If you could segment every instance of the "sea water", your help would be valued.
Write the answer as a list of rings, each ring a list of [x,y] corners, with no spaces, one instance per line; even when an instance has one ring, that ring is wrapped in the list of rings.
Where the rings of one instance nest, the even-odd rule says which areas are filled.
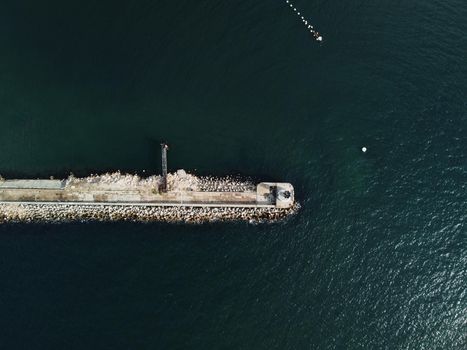
[[[467,3],[463,1],[292,1],[325,39],[319,44],[284,1],[148,1],[4,1],[0,3],[0,175],[21,178],[79,176],[116,170],[148,174],[160,173],[159,142],[169,142],[169,172],[181,168],[199,175],[240,175],[257,180],[293,182],[302,211],[285,223],[268,225],[234,224],[187,225],[113,223],[35,224],[1,225],[0,230],[0,348],[75,349],[464,349],[467,345],[466,243],[467,79]]]

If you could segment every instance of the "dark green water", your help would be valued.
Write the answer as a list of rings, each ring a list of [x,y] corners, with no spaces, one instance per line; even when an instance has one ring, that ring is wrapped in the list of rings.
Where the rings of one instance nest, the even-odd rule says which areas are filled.
[[[240,174],[258,179],[292,181],[303,209],[287,223],[274,225],[220,224],[198,226],[120,223],[116,224],[4,225],[0,229],[0,349],[464,349],[467,345],[467,133],[467,4],[464,0],[400,1],[298,1],[294,2],[324,36],[324,44],[315,43],[283,1],[109,1],[2,1],[0,7],[0,173],[8,177],[65,176],[70,170],[79,175],[114,170],[159,172],[159,140],[170,142],[170,170],[184,168],[202,175]]]

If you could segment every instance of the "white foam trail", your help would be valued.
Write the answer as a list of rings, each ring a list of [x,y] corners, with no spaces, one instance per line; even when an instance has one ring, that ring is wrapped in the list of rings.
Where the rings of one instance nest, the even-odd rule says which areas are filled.
[[[296,7],[292,4],[290,0],[285,0],[286,4],[289,4],[290,7],[297,15],[301,19],[307,30],[309,29],[313,37],[316,41],[321,42],[323,41],[323,38],[318,31],[314,30],[314,28],[311,24],[307,24],[309,23],[308,19],[307,21],[304,16],[301,16],[301,12],[298,11]]]

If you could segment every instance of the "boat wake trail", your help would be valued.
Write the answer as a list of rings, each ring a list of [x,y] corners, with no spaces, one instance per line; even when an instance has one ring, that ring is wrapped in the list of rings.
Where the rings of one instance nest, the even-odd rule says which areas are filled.
[[[301,20],[304,25],[305,25],[306,29],[310,31],[311,34],[315,40],[321,42],[323,41],[323,37],[321,36],[319,32],[314,29],[313,25],[311,25],[310,21],[304,18],[306,17],[302,16],[298,9],[288,0],[285,0],[285,2],[295,13]]]

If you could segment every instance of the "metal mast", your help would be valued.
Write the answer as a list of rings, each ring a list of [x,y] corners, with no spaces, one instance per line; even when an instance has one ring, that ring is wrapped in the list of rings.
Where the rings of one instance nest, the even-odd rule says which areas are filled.
[[[165,193],[166,191],[167,193],[167,155],[168,145],[164,143],[161,144],[162,166],[162,182],[160,187],[160,191]]]

